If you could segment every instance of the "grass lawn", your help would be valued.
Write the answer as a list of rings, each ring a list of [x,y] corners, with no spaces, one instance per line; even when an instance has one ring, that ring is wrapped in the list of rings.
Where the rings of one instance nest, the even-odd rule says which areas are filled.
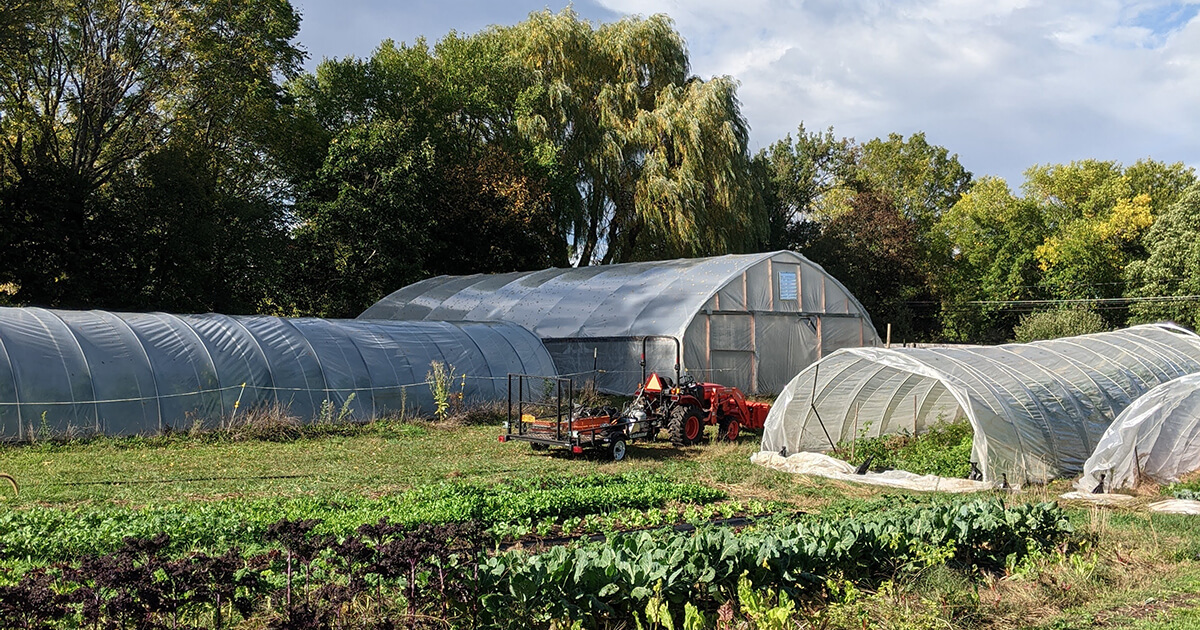
[[[644,472],[676,484],[697,484],[721,490],[733,501],[783,501],[789,510],[836,515],[955,500],[945,495],[906,493],[787,474],[749,464],[749,456],[757,450],[756,437],[745,433],[737,443],[712,443],[677,450],[666,443],[633,444],[625,461],[614,463],[601,456],[569,456],[556,452],[534,452],[524,443],[498,443],[498,426],[379,421],[366,426],[312,428],[296,439],[229,441],[205,434],[0,446],[0,470],[14,475],[21,484],[20,498],[0,494],[0,510],[50,515],[127,514],[243,505],[266,511],[293,501],[309,501],[330,518],[357,507],[354,501],[385,501],[393,495],[456,484],[483,486],[541,479]],[[831,628],[1108,628],[1127,627],[1162,630],[1200,627],[1200,523],[1200,517],[1154,515],[1129,510],[1067,506],[1081,544],[1067,553],[1043,554],[1010,567],[1002,574],[969,579],[958,573],[922,571],[873,590],[805,603],[798,622]],[[1008,503],[1052,500],[1066,485],[1062,483],[1005,499]]]
[[[633,444],[625,461],[614,463],[599,455],[570,456],[558,451],[534,452],[524,443],[498,443],[499,427],[438,425],[428,423],[398,424],[379,422],[351,432],[286,441],[213,441],[187,438],[105,439],[71,443],[0,447],[0,470],[14,475],[22,485],[19,499],[5,494],[0,505],[15,507],[30,505],[70,507],[81,504],[135,506],[186,501],[355,493],[376,496],[450,480],[496,483],[554,474],[575,475],[599,473],[616,474],[640,469],[675,480],[701,483],[727,491],[732,497],[776,499],[814,507],[835,496],[871,494],[817,481],[797,483],[786,474],[753,465],[748,461],[758,444],[749,434],[735,444],[721,443],[677,449],[664,442]]]

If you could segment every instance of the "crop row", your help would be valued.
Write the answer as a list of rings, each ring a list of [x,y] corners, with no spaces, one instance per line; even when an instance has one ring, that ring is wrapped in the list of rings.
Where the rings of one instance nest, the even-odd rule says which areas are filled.
[[[686,609],[693,621],[721,609],[736,610],[748,584],[790,595],[823,589],[830,577],[867,583],[908,570],[947,562],[970,568],[995,569],[1014,562],[1027,553],[1061,543],[1071,530],[1063,511],[1052,503],[1007,507],[995,500],[974,501],[846,518],[816,519],[743,531],[703,528],[691,534],[647,532],[533,554],[517,551],[489,555],[485,536],[478,524],[406,527],[383,522],[362,526],[345,538],[317,534],[315,521],[281,521],[268,527],[266,535],[279,549],[246,557],[233,552],[217,557],[194,554],[180,559],[167,556],[168,536],[128,541],[115,553],[30,571],[15,585],[0,587],[0,618],[35,627],[40,623],[126,627],[196,626],[217,628],[255,618],[272,627],[313,628],[419,625],[428,619],[437,627],[544,628],[566,619],[588,628],[640,620],[649,609],[681,619]]]
[[[978,500],[955,505],[944,505],[837,519],[807,519],[781,527],[757,529],[737,535],[727,529],[703,529],[692,535],[663,536],[651,533],[614,537],[605,543],[570,549],[559,547],[533,558],[512,553],[487,559],[486,569],[493,582],[483,600],[488,610],[511,610],[532,625],[544,616],[589,620],[588,625],[601,625],[602,620],[628,618],[644,608],[649,597],[654,593],[680,610],[685,602],[710,611],[734,597],[739,578],[745,576],[756,586],[794,591],[821,588],[830,575],[861,581],[890,576],[907,568],[950,561],[961,566],[1000,569],[1031,551],[1057,545],[1072,529],[1061,509],[1050,503],[1006,507],[998,501]]]
[[[70,559],[83,554],[118,550],[124,538],[150,538],[164,532],[170,538],[169,552],[176,554],[200,550],[218,553],[235,546],[257,551],[270,524],[279,520],[320,520],[317,533],[345,537],[361,525],[385,519],[402,526],[464,522],[476,522],[487,528],[500,523],[556,521],[618,511],[660,508],[671,502],[700,505],[724,499],[725,493],[702,485],[676,483],[642,471],[620,475],[598,475],[578,477],[545,477],[534,480],[488,486],[463,483],[446,483],[377,498],[349,495],[279,499],[238,500],[150,506],[141,509],[82,507],[68,510],[40,507],[0,512],[0,549],[5,559],[36,564]]]

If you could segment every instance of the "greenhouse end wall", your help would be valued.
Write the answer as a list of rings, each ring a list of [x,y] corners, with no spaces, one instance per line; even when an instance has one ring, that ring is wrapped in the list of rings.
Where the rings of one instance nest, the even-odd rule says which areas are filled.
[[[435,404],[426,379],[434,360],[455,369],[454,389],[466,403],[505,400],[509,372],[554,373],[554,364],[539,339],[520,327],[498,322],[407,322],[356,320],[288,319],[261,316],[187,315],[48,310],[35,308],[0,308],[0,439],[25,439],[43,432],[126,435],[214,426],[260,406],[278,404],[305,423],[321,417],[323,405],[339,416],[344,407],[350,419],[361,420],[401,412],[432,413]]]

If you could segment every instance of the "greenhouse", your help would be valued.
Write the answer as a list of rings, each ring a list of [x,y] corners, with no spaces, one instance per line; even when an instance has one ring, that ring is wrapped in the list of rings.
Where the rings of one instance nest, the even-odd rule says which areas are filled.
[[[1200,370],[1200,337],[1171,324],[1142,325],[1117,331],[1024,344],[927,348],[868,348],[840,350],[797,375],[782,391],[767,419],[761,450],[772,452],[827,451],[858,438],[901,433],[917,434],[938,422],[969,421],[974,431],[972,458],[988,481],[1022,484],[1078,474],[1112,421],[1137,398],[1160,383]]]
[[[439,276],[400,289],[366,310],[360,317],[377,319],[511,322],[526,327],[542,339],[561,373],[595,381],[601,390],[628,393],[636,386],[644,338],[649,370],[673,375],[677,350],[682,354],[680,368],[698,378],[735,386],[752,393],[776,393],[800,370],[839,348],[879,345],[879,338],[866,312],[846,288],[819,266],[794,252],[781,252],[597,266],[490,275]]]
[[[433,413],[433,400],[426,378],[435,360],[456,370],[451,392],[467,401],[506,399],[508,372],[553,372],[553,363],[538,339],[520,327],[505,323],[385,322],[355,320],[289,319],[260,316],[138,314],[0,307],[0,439],[26,439],[43,431],[59,434],[76,432],[124,435],[188,429],[197,423],[210,426],[260,405],[279,403],[304,422],[317,418],[323,405],[339,411],[345,404],[349,418],[364,419],[407,410]]]
[[[1095,450],[1084,464],[1084,474],[1076,485],[1081,491],[1090,492],[1102,485],[1104,491],[1134,487],[1141,477],[1162,484],[1178,482],[1184,476],[1200,468],[1200,374],[1190,374],[1155,387],[1126,408],[1107,429]]]

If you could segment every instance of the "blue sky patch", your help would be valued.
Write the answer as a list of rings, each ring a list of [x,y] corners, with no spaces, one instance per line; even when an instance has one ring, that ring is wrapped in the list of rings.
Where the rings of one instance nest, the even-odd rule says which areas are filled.
[[[1147,29],[1152,33],[1146,43],[1148,47],[1158,47],[1164,44],[1167,37],[1172,33],[1184,27],[1200,13],[1200,4],[1194,3],[1174,2],[1150,8],[1139,13],[1130,21],[1130,25]]]

